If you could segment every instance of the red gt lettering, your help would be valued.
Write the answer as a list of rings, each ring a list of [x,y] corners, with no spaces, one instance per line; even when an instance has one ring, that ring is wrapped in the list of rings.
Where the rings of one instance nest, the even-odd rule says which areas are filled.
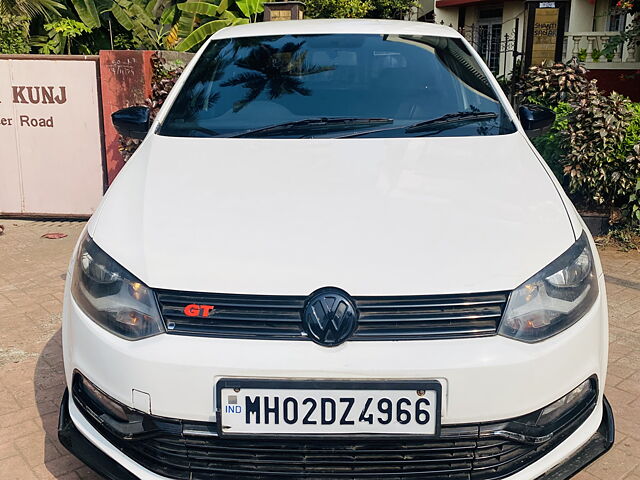
[[[190,317],[208,317],[211,312],[215,307],[211,305],[203,305],[191,304],[184,307],[184,314]]]

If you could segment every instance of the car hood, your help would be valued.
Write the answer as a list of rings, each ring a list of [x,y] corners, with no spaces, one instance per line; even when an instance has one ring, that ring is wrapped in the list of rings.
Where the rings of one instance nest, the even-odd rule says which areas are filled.
[[[456,293],[508,290],[516,287],[567,249],[575,239],[566,209],[553,183],[521,132],[507,136],[394,139],[235,139],[173,138],[150,135],[108,191],[89,229],[96,243],[150,287],[207,292],[306,295],[324,286],[338,287],[354,295],[398,295]]]

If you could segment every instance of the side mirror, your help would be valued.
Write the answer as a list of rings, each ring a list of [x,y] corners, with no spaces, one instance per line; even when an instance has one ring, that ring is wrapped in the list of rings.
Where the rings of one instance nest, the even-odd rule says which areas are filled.
[[[140,106],[133,106],[116,111],[112,115],[112,122],[118,132],[123,136],[136,139],[144,139],[150,127],[150,110],[148,107]]]
[[[555,113],[548,108],[536,105],[523,105],[519,107],[519,118],[522,125],[528,136],[531,138],[541,135],[555,122]]]

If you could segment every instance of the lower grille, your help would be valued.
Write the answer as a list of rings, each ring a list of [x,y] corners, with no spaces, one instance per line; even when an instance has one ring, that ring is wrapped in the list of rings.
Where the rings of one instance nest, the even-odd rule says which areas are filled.
[[[363,478],[426,478],[458,480],[483,480],[498,479],[512,474],[531,464],[568,436],[572,429],[541,445],[532,445],[497,437],[481,438],[476,435],[465,438],[428,440],[422,439],[343,440],[337,439],[310,440],[306,439],[246,439],[159,434],[151,438],[138,440],[120,440],[103,429],[101,433],[133,460],[155,473],[177,479],[216,480],[239,478],[253,479],[286,477],[311,479],[318,478],[358,479]]]
[[[486,336],[496,334],[508,297],[508,292],[449,295],[415,296],[353,297],[353,301],[358,313],[358,326],[350,340],[408,340]],[[212,294],[159,290],[156,295],[169,334],[235,338],[250,338],[292,340],[303,340],[307,338],[303,332],[302,313],[307,297],[297,296]],[[197,308],[202,305],[215,307],[206,311],[206,316],[187,315],[185,311],[189,306]]]
[[[173,479],[192,480],[270,479],[278,478],[334,479],[359,479],[363,478],[406,479],[414,478],[460,480],[496,480],[516,473],[539,459],[564,440],[579,427],[594,409],[597,398],[595,393],[589,398],[565,421],[541,441],[522,441],[513,439],[509,429],[517,429],[539,412],[505,422],[448,426],[443,424],[440,437],[361,437],[357,436],[333,438],[267,437],[228,438],[218,436],[214,424],[170,419],[135,413],[144,429],[134,437],[127,438],[117,435],[105,420],[105,414],[97,410],[97,404],[83,394],[82,389],[74,386],[73,393],[74,402],[90,423],[109,441],[125,454],[150,471]]]

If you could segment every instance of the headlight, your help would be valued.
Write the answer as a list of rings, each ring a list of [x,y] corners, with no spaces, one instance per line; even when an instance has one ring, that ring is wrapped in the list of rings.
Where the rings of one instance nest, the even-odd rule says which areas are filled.
[[[499,330],[501,335],[532,343],[548,338],[564,330],[580,319],[593,305],[598,295],[598,283],[594,266],[594,260],[586,235],[584,231],[580,238],[565,252],[558,258],[511,293]]]
[[[72,282],[72,294],[79,307],[96,323],[107,330],[125,339],[135,340],[155,335],[164,331],[163,325],[154,295],[149,288],[142,283],[99,248],[90,237],[86,236],[81,243],[76,259]]]

